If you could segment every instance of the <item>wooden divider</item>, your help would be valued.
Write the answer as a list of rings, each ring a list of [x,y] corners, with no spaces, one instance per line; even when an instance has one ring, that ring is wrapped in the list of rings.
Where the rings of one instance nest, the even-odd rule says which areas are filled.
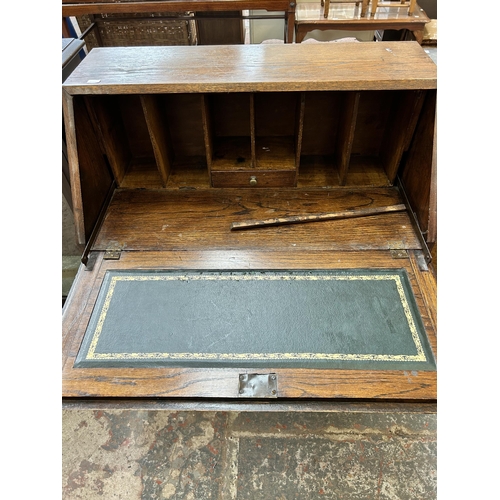
[[[173,160],[173,154],[169,130],[164,114],[161,111],[161,107],[158,96],[152,95],[141,95],[140,97],[143,111],[150,136],[157,165],[160,175],[163,187],[166,187],[168,178]]]
[[[384,169],[391,184],[394,182],[401,159],[404,151],[408,149],[410,141],[413,135],[423,103],[425,95],[425,91],[405,91],[395,97],[388,125],[381,148],[380,155]]]
[[[84,97],[86,107],[94,129],[98,131],[97,137],[99,141],[101,148],[106,154],[116,182],[118,187],[120,186],[131,161],[131,153],[126,138],[122,120],[120,119],[119,104],[116,96],[106,96],[97,98]]]
[[[305,92],[300,92],[300,98],[299,105],[296,109],[295,134],[295,166],[296,172],[295,185],[297,185],[299,172],[300,172],[300,160],[301,156],[303,135],[304,125],[305,105],[305,101],[306,97]]]
[[[316,155],[325,168],[337,173],[339,186],[352,185],[393,185],[404,152],[409,148],[426,94],[426,90],[397,90],[393,91],[289,92],[248,92],[185,94],[142,94],[138,96],[84,96],[83,100],[98,143],[109,164],[118,187],[141,188],[166,188],[173,169],[189,157],[199,153],[206,163],[211,187],[296,187],[300,180],[301,164],[306,156]]]
[[[337,135],[335,155],[335,162],[338,170],[339,182],[340,185],[345,185],[350,162],[351,152],[355,129],[360,96],[359,92],[350,92],[346,94],[346,98],[342,104],[340,112],[340,123],[343,124],[339,129]]]

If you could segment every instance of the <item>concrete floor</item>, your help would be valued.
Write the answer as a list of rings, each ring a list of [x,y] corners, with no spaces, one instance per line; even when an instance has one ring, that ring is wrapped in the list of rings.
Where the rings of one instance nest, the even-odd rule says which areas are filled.
[[[62,500],[118,499],[129,500],[177,499],[190,500],[236,500],[323,499],[432,500],[437,497],[436,413],[409,412],[407,407],[398,406],[391,409],[372,407],[357,409],[334,406],[318,411],[254,411],[250,404],[244,411],[224,411],[213,404],[209,411],[195,410],[190,402],[171,409],[131,409],[118,406],[85,408],[64,406],[62,416]],[[68,292],[79,263],[81,248],[74,243],[74,229],[71,212],[63,198],[63,295]]]
[[[359,411],[294,412],[144,410],[102,409],[68,409],[63,411],[63,466],[62,483],[63,499],[185,499],[250,500],[329,499],[429,500],[436,498],[436,414],[365,410]]]

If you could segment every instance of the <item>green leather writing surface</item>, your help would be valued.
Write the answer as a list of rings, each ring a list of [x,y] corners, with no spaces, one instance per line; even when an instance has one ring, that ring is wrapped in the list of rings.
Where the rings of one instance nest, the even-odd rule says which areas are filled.
[[[435,370],[436,366],[420,315],[405,270],[355,270],[274,271],[108,271],[105,276],[74,367],[118,367],[175,366],[198,367],[272,367]]]

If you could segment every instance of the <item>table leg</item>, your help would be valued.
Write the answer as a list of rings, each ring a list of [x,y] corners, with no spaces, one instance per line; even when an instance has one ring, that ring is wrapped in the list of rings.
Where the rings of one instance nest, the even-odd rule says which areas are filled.
[[[421,45],[423,41],[423,30],[414,30],[413,33],[417,42]]]
[[[295,42],[297,43],[301,43],[307,33],[307,28],[304,27],[299,25],[300,26],[296,26],[295,33]]]

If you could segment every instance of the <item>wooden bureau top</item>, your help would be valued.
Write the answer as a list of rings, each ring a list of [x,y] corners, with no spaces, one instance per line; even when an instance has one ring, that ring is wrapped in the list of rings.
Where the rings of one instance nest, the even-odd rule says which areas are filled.
[[[437,88],[437,67],[417,42],[378,42],[374,43],[337,43],[262,45],[192,46],[120,47],[94,48],[63,84],[63,88],[70,94],[133,94],[156,93],[235,92],[290,91],[428,89]]]

